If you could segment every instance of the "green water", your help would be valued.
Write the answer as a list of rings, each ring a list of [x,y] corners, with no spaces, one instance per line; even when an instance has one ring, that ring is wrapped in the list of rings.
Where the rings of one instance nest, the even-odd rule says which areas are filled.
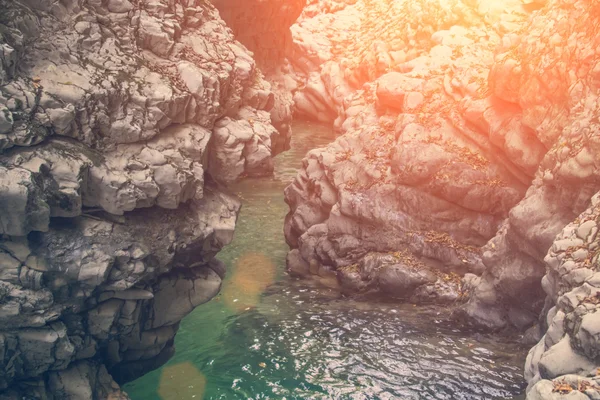
[[[329,128],[304,122],[296,122],[291,150],[277,157],[274,178],[247,179],[232,188],[244,199],[234,242],[217,256],[228,265],[228,277],[218,298],[198,308],[182,321],[176,340],[177,352],[166,366],[124,386],[133,400],[237,399],[511,399],[523,392],[522,366],[527,352],[524,348],[505,339],[460,333],[447,322],[445,310],[380,303],[363,303],[344,298],[332,290],[315,287],[306,282],[290,279],[284,272],[287,248],[282,233],[283,221],[288,209],[283,199],[283,189],[294,177],[306,151],[330,142],[334,136]]]

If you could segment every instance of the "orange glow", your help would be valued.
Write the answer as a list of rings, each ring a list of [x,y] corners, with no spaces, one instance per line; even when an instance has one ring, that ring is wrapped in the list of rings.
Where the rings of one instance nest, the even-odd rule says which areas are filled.
[[[260,296],[266,289],[269,285],[273,283],[276,277],[276,269],[275,265],[268,257],[263,254],[257,253],[248,253],[241,256],[236,263],[236,267],[229,281],[226,282],[222,293],[225,304],[231,309],[238,312],[255,307],[260,301]]]
[[[188,362],[165,367],[162,372],[159,385],[158,392],[162,400],[187,400],[191,399],[198,400],[202,400],[205,392],[207,382],[206,378],[194,365]]]

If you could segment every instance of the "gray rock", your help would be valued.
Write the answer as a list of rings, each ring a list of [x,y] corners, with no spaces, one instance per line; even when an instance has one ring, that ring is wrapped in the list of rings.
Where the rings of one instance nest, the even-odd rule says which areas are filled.
[[[553,379],[563,375],[571,374],[578,375],[585,374],[595,369],[595,363],[589,360],[585,357],[579,354],[571,347],[569,335],[565,335],[557,344],[549,348],[541,357],[539,363],[540,376],[547,379]]]
[[[554,398],[558,395],[552,390],[559,384],[570,384],[573,389],[569,396],[576,398],[600,398],[600,393],[592,387],[582,390],[574,390],[581,387],[581,381],[587,380],[593,383],[597,374],[597,358],[600,353],[600,343],[598,339],[598,295],[600,291],[595,285],[595,261],[588,250],[597,246],[597,237],[590,241],[586,240],[597,224],[598,207],[600,194],[596,194],[591,201],[591,206],[558,234],[545,259],[547,263],[547,271],[544,277],[544,289],[548,296],[546,301],[548,312],[542,315],[547,321],[547,330],[545,335],[532,350],[526,362],[526,378],[529,382],[527,399],[539,399]],[[578,271],[581,276],[588,276],[584,280],[573,279],[574,273]],[[587,257],[583,258],[577,253],[581,250],[586,250]]]
[[[433,272],[425,270],[413,270],[402,264],[397,264],[384,267],[378,272],[378,284],[382,291],[392,297],[399,298],[407,298],[411,296],[415,290],[422,285],[434,283],[438,279]]]
[[[210,300],[219,290],[226,268],[213,257],[232,239],[240,203],[210,182],[232,180],[244,175],[271,173],[273,156],[289,142],[291,106],[276,113],[278,130],[270,123],[276,97],[256,66],[250,52],[238,42],[210,2],[195,0],[174,3],[167,0],[60,1],[0,1],[0,245],[0,397],[10,399],[126,399],[117,384],[135,378],[165,363],[174,353],[173,341],[181,319],[197,306]],[[223,120],[232,122],[231,136],[241,135],[240,145],[216,141]],[[281,95],[281,105],[292,95]]]

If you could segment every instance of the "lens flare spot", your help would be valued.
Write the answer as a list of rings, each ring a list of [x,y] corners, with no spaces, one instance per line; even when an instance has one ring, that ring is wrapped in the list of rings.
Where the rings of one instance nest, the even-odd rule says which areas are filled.
[[[246,310],[255,307],[260,301],[260,297],[267,287],[275,281],[277,272],[275,264],[266,255],[259,253],[246,253],[240,257],[236,264],[232,274],[229,279],[225,284],[222,293],[222,297],[226,305],[231,309],[238,312]]]
[[[190,362],[185,362],[178,364],[165,367],[162,372],[159,385],[158,392],[162,400],[202,400],[204,395],[207,381],[205,376]]]

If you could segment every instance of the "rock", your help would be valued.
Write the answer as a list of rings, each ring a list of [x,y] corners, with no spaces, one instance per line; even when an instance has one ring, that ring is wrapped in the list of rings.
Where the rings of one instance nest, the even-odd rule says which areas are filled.
[[[492,43],[502,43],[503,32],[491,32],[482,18],[481,9],[491,18],[503,19],[510,13],[515,25],[527,25],[527,13],[517,1],[502,9],[488,9],[481,1],[448,10],[442,3],[428,7],[412,2],[373,3],[359,0],[350,2],[316,2],[308,5],[292,29],[294,49],[289,56],[298,87],[294,95],[296,114],[334,123],[343,135],[326,148],[309,152],[298,177],[285,191],[290,210],[285,225],[286,241],[294,248],[298,248],[306,264],[313,257],[318,264],[336,270],[344,286],[359,292],[372,289],[369,279],[349,266],[361,266],[363,257],[369,253],[406,252],[424,263],[441,280],[430,277],[414,298],[424,302],[434,297],[464,301],[470,297],[473,305],[467,313],[494,316],[486,322],[500,328],[510,319],[524,327],[538,311],[541,289],[529,290],[544,275],[534,265],[501,277],[506,294],[498,297],[496,285],[488,285],[488,299],[475,304],[475,296],[463,296],[459,283],[448,285],[444,278],[457,283],[466,272],[480,274],[485,270],[483,245],[493,238],[510,212],[523,198],[547,149],[540,138],[522,120],[520,106],[492,96],[488,89],[488,76],[495,63]],[[505,313],[487,311],[506,297],[522,303],[535,298],[528,310],[511,309],[511,318]],[[443,29],[445,18],[469,21],[468,28],[454,26]],[[514,293],[528,293],[528,299],[516,300]],[[434,37],[438,45],[431,46],[426,38]],[[303,265],[294,254],[294,265]],[[351,26],[362,26],[358,32]]]
[[[170,31],[168,24],[163,30],[162,21],[157,18],[150,16],[146,12],[142,12],[139,17],[139,25],[138,40],[140,41],[139,45],[142,47],[147,48],[158,56],[165,57],[169,55],[175,43],[174,40],[174,31]]]
[[[600,288],[596,286],[593,270],[596,256],[591,256],[589,252],[587,258],[581,258],[574,249],[583,250],[597,247],[597,239],[584,242],[581,237],[586,239],[597,224],[596,216],[599,214],[600,194],[596,194],[591,200],[591,206],[563,229],[556,237],[546,256],[547,271],[544,277],[544,290],[547,295],[545,311],[542,315],[547,321],[547,330],[544,336],[531,351],[526,363],[526,377],[529,383],[528,390],[528,398],[550,398],[554,386],[564,382],[568,384],[578,381],[596,379],[596,360],[600,352],[600,342],[598,341],[597,300]],[[574,279],[575,271],[589,271],[585,280]],[[586,398],[599,398],[597,391],[591,389],[580,391],[585,392]],[[574,384],[573,389],[581,386]]]
[[[130,11],[133,9],[133,5],[127,0],[109,0],[107,6],[108,10],[113,13],[125,13]]]
[[[560,400],[564,399],[583,400],[594,399],[598,397],[592,393],[588,397],[587,393],[582,392],[572,389],[579,385],[572,381],[568,383],[572,390],[567,393],[560,393],[554,390],[556,385],[562,384],[562,381],[558,381],[542,380],[536,384],[532,390],[528,393],[527,400]],[[594,384],[596,382],[590,381]],[[593,392],[593,390],[589,391]]]
[[[288,271],[291,275],[300,276],[308,276],[310,272],[309,264],[303,259],[298,249],[294,249],[287,254],[286,261]]]
[[[241,109],[236,120],[226,117],[218,122],[214,134],[214,140],[218,150],[210,153],[209,170],[212,175],[225,182],[232,182],[245,173],[250,176],[258,176],[271,174],[273,170],[272,153],[272,139],[278,135],[277,131],[269,124],[269,115],[265,112],[256,112],[246,109]]]
[[[377,88],[376,93],[379,103],[383,106],[397,109],[401,112],[411,103],[409,99],[412,93],[419,94],[424,90],[424,80],[417,78],[410,78],[401,73],[391,72],[381,77],[377,82]],[[406,111],[413,111],[418,107],[409,107]]]
[[[598,24],[586,3],[523,7],[522,2],[511,2],[500,8],[484,2],[463,3],[449,11],[441,2],[426,9],[418,2],[375,3],[365,1],[309,3],[293,27],[294,49],[289,56],[297,82],[295,113],[318,119],[335,120],[341,136],[329,146],[309,153],[296,180],[285,190],[290,211],[286,219],[286,241],[300,251],[305,263],[314,258],[318,264],[340,271],[352,265],[360,265],[366,253],[407,251],[419,260],[433,262],[432,268],[437,274],[455,274],[461,279],[467,272],[482,276],[461,294],[455,315],[468,323],[496,331],[511,326],[524,332],[534,324],[545,305],[542,279],[546,271],[544,259],[558,232],[589,206],[589,200],[598,189],[598,146],[594,133],[598,127],[593,117],[598,112],[598,80],[583,78],[594,75],[596,37],[583,27]],[[575,263],[589,258],[590,250],[581,249],[597,232],[590,222],[583,226],[576,237],[554,245],[573,249]],[[571,285],[581,285],[593,276],[591,271],[562,264],[564,271],[558,272]],[[342,281],[359,293],[369,286],[361,274],[341,272]],[[463,26],[444,26],[445,17],[470,22]],[[557,43],[568,43],[567,49],[552,52]],[[558,276],[545,278],[544,285],[553,286]],[[426,285],[418,293],[434,293],[434,286]],[[498,22],[498,30],[489,30],[488,21]],[[579,66],[585,56],[592,60],[581,68]],[[361,26],[361,31],[351,30],[347,25]],[[554,60],[551,68],[541,60]],[[558,287],[552,288],[556,300]]]
[[[152,315],[146,325],[148,329],[154,329],[177,323],[198,306],[212,299],[219,291],[221,284],[221,278],[212,269],[208,268],[200,269],[196,268],[194,271],[194,279],[190,279],[189,277],[182,274],[171,275],[168,279],[162,279],[157,287],[153,289],[154,297]],[[186,302],[173,302],[172,299],[178,297],[185,297],[189,300]]]
[[[572,348],[570,344],[570,339],[569,335],[565,335],[558,343],[550,348],[540,357],[539,366],[540,374],[542,378],[553,379],[562,375],[573,374],[585,374],[595,369],[595,364],[584,357],[576,353]]]
[[[118,386],[164,364],[174,354],[174,339],[181,319],[197,306],[210,300],[219,290],[226,268],[213,257],[232,239],[240,204],[214,182],[272,172],[272,157],[289,142],[291,107],[275,112],[278,128],[272,125],[271,114],[276,97],[247,49],[238,42],[210,2],[195,0],[174,3],[166,0],[59,1],[0,1],[0,249],[0,397],[10,399],[127,399]],[[219,121],[240,125],[227,135],[242,136],[237,143],[217,140],[223,126]],[[292,96],[281,95],[281,105]]]
[[[413,293],[415,289],[423,285],[434,283],[436,280],[436,275],[429,271],[410,270],[406,265],[397,264],[384,267],[378,274],[378,282],[379,286],[384,293],[396,298],[404,298],[408,297]]]
[[[35,183],[31,172],[20,168],[10,169],[4,167],[0,167],[0,204],[3,211],[0,215],[0,233],[8,235],[23,236],[32,231],[44,231],[48,229],[50,214],[50,208],[44,200],[43,191]]]

